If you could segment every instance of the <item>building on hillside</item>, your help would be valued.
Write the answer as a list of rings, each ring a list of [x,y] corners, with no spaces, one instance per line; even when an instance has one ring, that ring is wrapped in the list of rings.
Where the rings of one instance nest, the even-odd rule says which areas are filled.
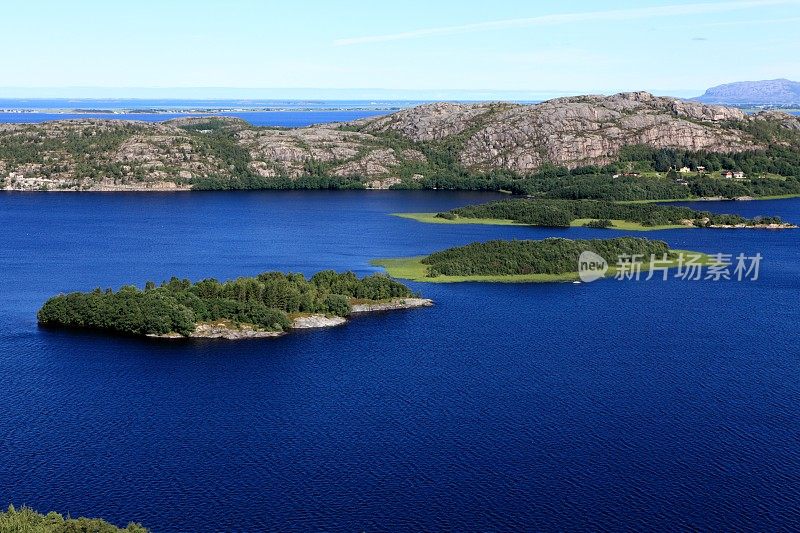
[[[682,173],[687,173],[691,172],[691,169],[689,167],[685,166],[681,168],[680,168],[679,172]]]

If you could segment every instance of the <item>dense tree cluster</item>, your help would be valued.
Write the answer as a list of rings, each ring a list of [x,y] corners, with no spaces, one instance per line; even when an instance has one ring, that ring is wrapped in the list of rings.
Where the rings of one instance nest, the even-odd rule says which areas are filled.
[[[209,119],[208,121],[181,126],[181,128],[191,133],[196,133],[192,137],[192,143],[199,153],[213,157],[224,162],[234,177],[247,177],[253,175],[248,166],[251,160],[250,152],[236,142],[236,136],[234,131],[227,127],[226,122],[218,119]]]
[[[221,177],[209,177],[197,178],[192,181],[194,190],[357,190],[366,188],[365,182],[361,178],[344,176],[303,176],[296,178],[290,178],[285,176],[271,177],[265,177],[249,174],[237,176],[220,178]]]
[[[455,276],[549,274],[557,274],[577,272],[578,258],[583,251],[591,251],[600,255],[611,265],[615,264],[619,256],[641,254],[648,260],[652,254],[659,258],[670,253],[666,242],[631,237],[603,240],[571,240],[559,238],[550,238],[542,240],[518,240],[508,241],[498,240],[480,243],[475,243],[434,253],[421,261],[428,266],[428,276],[435,277],[441,275]]]
[[[591,199],[621,201],[678,199],[686,199],[702,197],[717,197],[734,198],[744,196],[768,196],[800,194],[800,177],[789,175],[783,179],[771,177],[762,177],[751,173],[746,181],[725,180],[707,175],[690,175],[684,177],[685,185],[665,176],[625,175],[624,165],[612,165],[608,167],[583,167],[572,169],[561,167],[547,167],[529,176],[515,176],[507,172],[473,173],[439,173],[413,182],[405,181],[391,187],[395,189],[430,189],[508,191],[514,194],[543,198],[562,199]],[[647,161],[638,172],[656,172]],[[740,166],[733,166],[731,170],[738,170]]]
[[[97,289],[87,293],[78,292],[57,296],[47,301],[38,313],[40,324],[111,330],[136,335],[176,333],[187,335],[194,330],[197,322],[224,320],[239,324],[247,323],[269,331],[282,331],[290,328],[289,313],[321,313],[340,316],[349,314],[352,300],[372,301],[411,296],[411,291],[405,286],[383,275],[373,275],[359,279],[351,272],[322,271],[307,280],[302,274],[264,273],[256,277],[244,277],[222,283],[214,279],[207,279],[196,283],[175,278],[158,286],[149,281],[143,291],[129,285],[117,291]]]
[[[506,185],[506,189],[516,194],[543,198],[562,199],[589,199],[621,201],[672,199],[687,199],[693,194],[689,188],[666,178],[616,175],[611,173],[583,173],[583,169],[549,168],[530,177],[518,180]]]
[[[642,145],[624,147],[620,152],[618,167],[625,168],[627,163],[634,163],[634,168],[641,170],[654,170],[660,172],[687,167],[694,170],[702,166],[707,173],[724,169],[742,171],[749,176],[757,176],[765,174],[775,174],[787,177],[800,177],[800,151],[795,147],[774,144],[765,150],[734,153],[722,153],[663,148],[657,149]]]
[[[464,218],[485,218],[511,220],[525,224],[551,227],[568,226],[576,219],[591,219],[603,222],[592,224],[592,227],[609,227],[611,219],[639,223],[647,226],[678,225],[690,220],[695,226],[718,225],[781,223],[780,217],[763,217],[756,219],[747,219],[738,215],[720,214],[703,211],[697,211],[689,208],[651,203],[624,204],[607,201],[579,200],[511,199],[459,208],[436,215],[445,219]]]
[[[124,529],[115,526],[101,519],[79,518],[65,518],[60,514],[51,512],[46,515],[40,514],[29,508],[23,507],[17,511],[11,504],[6,512],[0,512],[0,532],[36,533],[147,533],[147,529],[138,524],[131,523]]]

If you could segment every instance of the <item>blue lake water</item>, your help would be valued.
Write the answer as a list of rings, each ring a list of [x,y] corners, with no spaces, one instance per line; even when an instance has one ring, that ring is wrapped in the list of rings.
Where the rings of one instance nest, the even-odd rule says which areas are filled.
[[[436,307],[357,318],[344,327],[247,342],[202,341],[174,343],[37,329],[34,312],[52,294],[179,276],[228,278],[275,269],[311,273],[324,268],[370,273],[372,258],[423,254],[446,247],[495,238],[612,237],[626,232],[577,228],[560,230],[495,226],[427,225],[387,215],[401,211],[434,211],[496,198],[488,193],[357,191],[136,194],[0,193],[0,266],[5,288],[0,304],[0,506],[10,502],[71,514],[139,521],[156,531],[664,530],[795,530],[800,512],[800,355],[796,338],[800,314],[800,231],[674,230],[637,235],[664,239],[676,248],[764,255],[758,282],[602,281],[589,284],[412,284],[436,303]],[[753,214],[776,214],[800,222],[800,199],[763,202],[699,203],[699,208]]]

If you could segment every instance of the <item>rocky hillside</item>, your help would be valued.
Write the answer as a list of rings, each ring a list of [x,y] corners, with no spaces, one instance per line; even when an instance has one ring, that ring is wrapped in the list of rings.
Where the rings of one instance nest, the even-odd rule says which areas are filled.
[[[653,96],[639,91],[606,97],[594,96],[563,98],[534,105],[437,103],[411,108],[386,116],[353,122],[295,129],[257,128],[237,119],[186,118],[156,124],[114,120],[71,120],[37,124],[0,124],[0,187],[15,190],[176,190],[212,185],[216,188],[265,187],[290,188],[299,180],[314,178],[324,187],[327,179],[348,179],[372,189],[417,181],[444,164],[457,168],[464,176],[500,170],[520,175],[532,173],[546,163],[569,167],[613,163],[623,146],[640,145],[729,153],[762,149],[770,139],[754,135],[752,125],[768,125],[758,131],[787,131],[800,129],[800,119],[773,111],[747,117],[741,110]]]
[[[695,99],[699,102],[717,104],[739,105],[750,104],[784,106],[800,104],[800,82],[782,79],[774,80],[736,82],[717,86],[709,89],[701,96]]]

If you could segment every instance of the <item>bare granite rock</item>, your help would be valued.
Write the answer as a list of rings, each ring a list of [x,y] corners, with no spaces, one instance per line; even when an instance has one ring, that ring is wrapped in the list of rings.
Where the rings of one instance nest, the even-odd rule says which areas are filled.
[[[800,130],[800,117],[783,112],[774,110],[767,111],[762,111],[753,115],[753,119],[781,124],[784,128],[792,130]]]
[[[331,317],[317,314],[315,315],[311,315],[298,317],[293,320],[292,325],[292,329],[308,329],[330,327],[341,325],[346,323],[347,321],[344,317],[334,316]]]
[[[234,325],[224,321],[201,323],[196,325],[195,331],[186,336],[176,333],[170,333],[162,335],[147,335],[150,337],[168,339],[201,338],[235,340],[254,338],[268,338],[277,337],[287,334],[282,331],[267,331],[245,324]],[[397,298],[388,301],[365,304],[355,304],[351,306],[353,314],[406,309],[433,306],[433,300],[422,298]],[[328,316],[320,314],[312,314],[294,318],[291,325],[291,329],[312,329],[338,326],[347,323],[347,318],[338,316]]]
[[[415,308],[422,307],[428,307],[433,305],[433,301],[425,298],[397,298],[390,301],[384,302],[379,302],[364,304],[358,304],[352,305],[352,314],[362,313]]]
[[[493,104],[485,103],[465,105],[441,102],[423,105],[408,109],[402,110],[387,116],[364,120],[354,123],[363,125],[363,131],[371,133],[380,132],[396,132],[413,141],[432,141],[441,140],[451,136],[460,134],[469,128],[477,119],[490,114],[498,109],[503,109],[519,106],[512,104]]]
[[[614,160],[623,146],[643,144],[658,148],[677,148],[726,152],[738,152],[762,147],[757,141],[741,131],[723,127],[719,122],[730,120],[747,120],[740,110],[704,105],[657,97],[644,93],[624,93],[610,97],[581,97],[557,99],[537,105],[516,107],[489,117],[483,127],[469,138],[460,154],[460,160],[467,167],[477,171],[503,168],[519,173],[532,172],[547,162],[572,168],[579,166],[608,164]]]
[[[197,324],[195,331],[186,336],[175,333],[171,333],[163,335],[148,335],[149,337],[170,339],[193,338],[202,338],[219,339],[236,340],[250,338],[269,338],[281,336],[285,334],[285,332],[260,330],[247,325],[242,325],[235,328],[225,323],[203,323]]]

